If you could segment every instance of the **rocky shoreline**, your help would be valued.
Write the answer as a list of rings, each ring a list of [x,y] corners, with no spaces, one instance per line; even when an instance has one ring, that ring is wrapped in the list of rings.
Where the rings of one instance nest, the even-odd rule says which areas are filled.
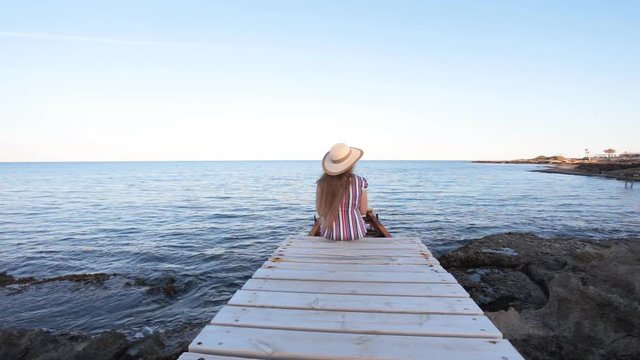
[[[591,164],[557,165],[540,169],[530,170],[534,172],[551,173],[571,175],[592,176],[609,178],[623,181],[632,182],[640,181],[640,164],[633,163],[631,164],[606,164]]]
[[[194,327],[190,336],[161,333],[156,333],[137,340],[129,340],[121,333],[113,330],[104,332],[95,336],[76,333],[55,333],[44,330],[28,330],[24,329],[0,330],[0,359],[49,360],[65,359],[82,360],[174,360],[187,350],[189,340],[176,341],[171,340],[177,337],[184,338],[193,338],[204,324]]]
[[[615,239],[598,241],[569,238],[541,238],[531,234],[508,233],[483,237],[440,257],[441,264],[450,271],[526,359],[640,359],[640,239]]]
[[[551,165],[546,168],[530,170],[534,172],[549,173],[572,175],[591,176],[603,177],[615,179],[633,183],[640,180],[640,159],[634,158],[627,159],[623,158],[583,159],[567,158],[560,156],[539,156],[532,159],[523,159],[500,161],[473,161],[474,163],[497,164],[522,164]]]
[[[47,330],[43,329],[0,329],[0,359],[51,360],[55,359],[94,360],[121,360],[146,359],[173,360],[186,351],[190,341],[206,323],[204,320],[202,324],[193,324],[169,331],[147,332],[133,337],[114,330],[108,330],[98,334],[71,332],[64,329]],[[25,291],[32,287],[57,282],[70,282],[86,285],[102,285],[110,279],[120,277],[125,287],[145,289],[146,294],[171,298],[182,292],[182,286],[178,284],[175,278],[169,275],[156,278],[127,278],[119,274],[91,273],[71,274],[47,278],[17,277],[5,272],[0,272],[0,288],[4,288],[13,293]]]

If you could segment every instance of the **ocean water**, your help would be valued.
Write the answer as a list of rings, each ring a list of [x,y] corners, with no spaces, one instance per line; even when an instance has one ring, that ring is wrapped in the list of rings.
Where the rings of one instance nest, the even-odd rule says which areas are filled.
[[[318,161],[273,161],[263,162],[4,163],[0,165],[0,271],[19,277],[31,276],[40,279],[70,274],[102,273],[115,274],[105,283],[93,284],[58,281],[39,285],[0,287],[0,328],[20,327],[95,333],[112,328],[134,337],[160,331],[187,337],[212,318],[216,311],[246,281],[283,239],[290,235],[307,233],[313,223],[315,180],[322,174]],[[596,239],[640,236],[640,186],[626,190],[622,182],[597,178],[531,172],[533,165],[498,165],[461,162],[408,161],[361,161],[355,171],[369,180],[369,203],[394,235],[417,236],[436,253],[456,248],[471,239],[502,232],[531,232],[541,236],[573,236]],[[149,286],[166,283],[171,277],[176,291],[171,297]]]

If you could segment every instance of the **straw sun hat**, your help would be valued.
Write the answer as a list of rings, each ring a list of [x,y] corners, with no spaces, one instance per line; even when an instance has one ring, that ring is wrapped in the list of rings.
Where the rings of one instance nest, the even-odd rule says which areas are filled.
[[[363,150],[356,148],[347,146],[346,144],[338,143],[333,146],[325,155],[322,162],[323,171],[329,175],[335,176],[343,173],[353,166],[363,155]]]

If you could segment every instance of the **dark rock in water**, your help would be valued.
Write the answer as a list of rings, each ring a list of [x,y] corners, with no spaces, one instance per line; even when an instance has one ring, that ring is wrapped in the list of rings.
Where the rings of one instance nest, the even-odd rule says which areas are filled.
[[[188,342],[182,342],[177,345],[167,346],[166,341],[161,334],[156,333],[134,342],[129,342],[124,335],[116,331],[108,331],[93,337],[82,334],[54,334],[41,330],[1,330],[0,335],[0,359],[25,360],[73,359],[78,360],[130,360],[137,359],[160,360],[174,360],[183,352],[187,351]]]
[[[640,239],[625,239],[594,241],[567,238],[545,239],[529,234],[508,233],[481,238],[439,258],[441,263],[456,277],[505,335],[527,359],[640,359]]]
[[[181,289],[175,285],[176,281],[174,277],[168,275],[166,278],[158,282],[153,282],[147,291],[150,294],[161,293],[168,297],[172,297],[178,294]]]
[[[6,273],[7,272],[0,272],[0,287],[17,284],[28,284],[33,282],[37,280],[36,279],[32,277],[20,278],[16,278],[11,275]]]
[[[81,274],[71,274],[38,280],[34,277],[16,278],[5,272],[0,272],[0,287],[17,284],[22,285],[36,285],[59,281],[66,281],[86,283],[90,283],[101,284],[108,280],[112,275],[103,273]]]
[[[73,274],[54,277],[32,282],[32,284],[40,284],[52,282],[57,281],[66,281],[88,283],[103,283],[109,279],[111,275],[103,273],[94,273],[90,274]]]

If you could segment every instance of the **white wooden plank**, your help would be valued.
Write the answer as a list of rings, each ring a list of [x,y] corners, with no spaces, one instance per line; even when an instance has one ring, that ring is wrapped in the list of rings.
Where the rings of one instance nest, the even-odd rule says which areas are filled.
[[[367,243],[345,242],[322,243],[306,242],[285,242],[279,245],[282,248],[300,248],[323,249],[360,249],[377,250],[381,249],[402,250],[407,250],[418,251],[424,248],[418,244],[373,244]]]
[[[354,245],[355,246],[368,244],[371,245],[377,244],[382,245],[394,244],[392,245],[422,245],[422,241],[415,239],[387,238],[366,238],[360,239],[353,241],[340,241],[330,240],[322,238],[289,238],[282,242],[284,243],[307,244],[323,245],[321,244],[338,244],[338,243]]]
[[[434,265],[387,265],[351,264],[329,264],[317,263],[307,264],[291,262],[277,261],[268,261],[263,264],[262,268],[271,269],[287,269],[323,271],[338,271],[383,272],[408,272],[423,273],[428,272],[429,267],[433,267]]]
[[[373,240],[380,240],[382,239],[387,240],[389,239],[399,241],[420,241],[419,237],[411,236],[394,236],[389,238],[375,237],[369,237],[358,240],[366,241]],[[287,237],[289,239],[318,239],[327,240],[320,236],[311,236],[304,234],[294,234]]]
[[[295,331],[207,325],[189,346],[190,351],[223,355],[258,357],[266,359],[333,360],[357,359],[386,360],[394,359],[403,360],[422,359],[473,360],[524,360],[507,340],[434,337],[320,333],[311,331]]]
[[[314,281],[249,279],[242,288],[243,290],[310,293],[329,294],[375,295],[394,296],[465,297],[469,297],[469,295],[460,284],[432,284],[410,283],[382,283],[360,282],[336,282]]]
[[[428,271],[423,273],[364,272],[322,271],[305,271],[278,269],[259,269],[254,273],[253,278],[258,279],[308,280],[327,281],[335,281],[348,282],[352,281],[361,282],[381,282],[404,283],[457,283],[454,277],[439,266],[427,267]]]
[[[259,359],[254,357],[250,358],[246,357],[235,357],[215,355],[206,354],[190,352],[186,352],[181,355],[177,360],[252,360]]]
[[[395,243],[393,244],[408,243],[421,244],[420,238],[410,237],[393,237],[391,238],[364,238],[352,241],[345,241],[343,242],[364,243],[375,243],[382,244]],[[284,241],[301,241],[306,242],[329,243],[334,243],[339,241],[329,240],[322,237],[298,236],[291,236]]]
[[[360,256],[338,255],[280,255],[282,256],[275,255],[270,258],[271,261],[282,261],[308,263],[333,263],[356,264],[406,264],[404,265],[420,264],[427,265],[432,264],[437,265],[440,263],[434,258],[429,258],[417,257],[413,258],[403,257],[398,258],[385,256]]]
[[[331,249],[296,248],[277,248],[273,255],[314,255],[312,256],[321,255],[343,255],[347,254],[351,256],[367,256],[371,255],[376,256],[410,257],[432,257],[434,256],[424,249],[420,251],[404,249],[406,250],[394,250],[372,249],[348,249],[348,251],[339,248]]]
[[[320,331],[344,333],[381,334],[427,336],[492,338],[502,339],[502,333],[484,316],[424,314],[412,314],[349,312],[288,309],[224,306],[210,323],[219,325],[271,328],[272,329]]]
[[[290,237],[283,241],[294,242],[314,243],[323,244],[321,243],[330,244],[340,243],[361,244],[422,244],[421,240],[417,238],[399,238],[395,237],[391,238],[367,238],[350,241],[343,241],[331,240],[320,237],[301,237],[303,238]]]
[[[229,301],[228,305],[300,309],[344,311],[377,312],[427,314],[452,314],[481,315],[484,313],[471,298],[419,297],[386,296],[370,295],[319,294],[305,293],[260,291],[238,290]]]

